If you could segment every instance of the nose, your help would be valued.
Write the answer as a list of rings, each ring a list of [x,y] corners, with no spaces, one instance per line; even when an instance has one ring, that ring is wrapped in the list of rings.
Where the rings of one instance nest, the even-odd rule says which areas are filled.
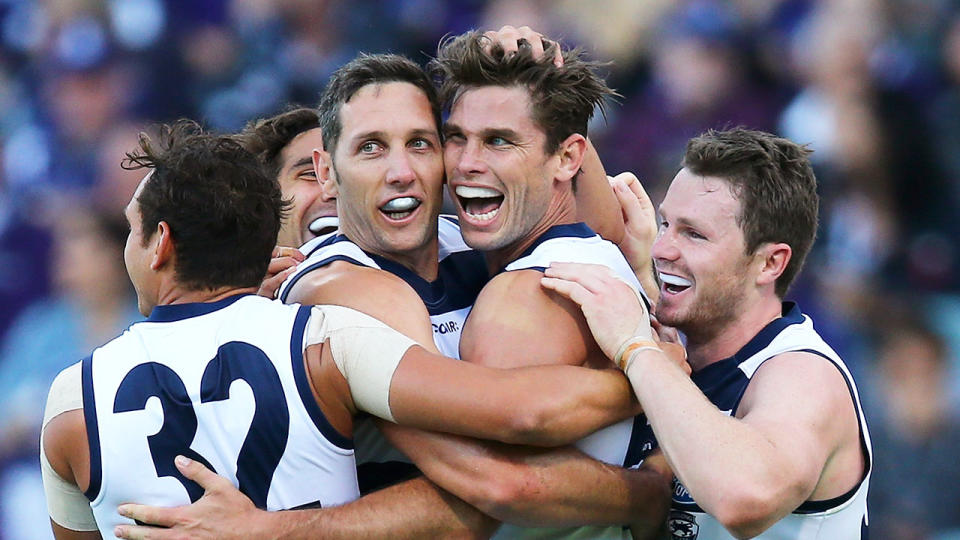
[[[411,183],[416,179],[416,175],[411,165],[410,158],[406,152],[393,152],[390,157],[387,172],[386,181],[388,184],[401,186]]]
[[[481,158],[481,143],[476,139],[469,139],[466,143],[460,146],[460,150],[454,158],[455,171],[462,177],[468,177],[480,174],[486,171],[486,164]]]
[[[680,254],[678,249],[675,244],[673,236],[668,230],[661,228],[658,233],[651,248],[651,257],[656,260],[674,261],[678,259]]]

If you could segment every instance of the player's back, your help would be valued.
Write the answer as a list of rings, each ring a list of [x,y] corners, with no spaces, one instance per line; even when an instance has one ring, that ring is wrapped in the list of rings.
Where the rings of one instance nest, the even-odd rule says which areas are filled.
[[[239,295],[216,302],[157,306],[147,321],[132,325],[124,334],[96,351],[81,364],[84,411],[90,449],[90,486],[86,493],[103,536],[110,537],[114,524],[128,521],[116,513],[117,504],[131,501],[162,506],[179,505],[199,499],[203,489],[181,476],[172,462],[179,453],[200,461],[235,483],[259,507],[273,510],[342,504],[358,497],[352,441],[331,428],[314,399],[303,364],[304,334],[311,308],[276,302],[252,295]]]

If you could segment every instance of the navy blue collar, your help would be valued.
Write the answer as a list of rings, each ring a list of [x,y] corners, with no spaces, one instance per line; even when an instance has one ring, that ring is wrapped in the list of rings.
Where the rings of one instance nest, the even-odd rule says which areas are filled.
[[[804,319],[801,310],[795,302],[782,302],[782,315],[768,324],[733,356],[710,364],[692,375],[695,380],[703,378],[713,372],[721,372],[728,366],[736,366],[748,359],[767,346],[787,327],[794,324],[802,323]]]
[[[158,305],[154,307],[147,321],[152,322],[170,322],[194,317],[211,313],[226,307],[232,304],[244,296],[249,296],[253,293],[243,293],[230,296],[214,302],[203,302],[179,304]]]
[[[541,235],[519,256],[515,259],[511,263],[524,257],[531,255],[536,248],[541,244],[551,239],[568,237],[585,238],[596,236],[596,234],[589,226],[582,222],[554,225],[548,229]]]

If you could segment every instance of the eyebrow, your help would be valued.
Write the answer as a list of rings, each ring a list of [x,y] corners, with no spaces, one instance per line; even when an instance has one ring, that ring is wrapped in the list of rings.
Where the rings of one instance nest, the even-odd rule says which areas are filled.
[[[479,135],[484,139],[492,137],[502,137],[511,140],[515,140],[519,137],[519,133],[511,128],[501,127],[491,127],[479,131]],[[451,133],[458,133],[463,131],[460,126],[448,122],[443,128],[444,135]]]

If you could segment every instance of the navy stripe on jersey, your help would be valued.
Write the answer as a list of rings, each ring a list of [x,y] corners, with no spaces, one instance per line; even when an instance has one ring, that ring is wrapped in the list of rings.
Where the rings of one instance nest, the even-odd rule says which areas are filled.
[[[310,249],[308,253],[304,253],[305,257],[308,257],[320,249],[327,246],[340,241],[350,241],[343,234],[337,233],[332,235],[321,242],[318,243]]]
[[[518,260],[524,257],[531,255],[536,248],[541,244],[548,240],[556,238],[572,237],[581,238],[590,238],[597,235],[589,226],[581,222],[576,223],[556,225],[551,227],[535,240],[533,244],[526,249],[523,253],[514,260]]]
[[[185,319],[207,314],[218,310],[228,306],[245,296],[249,296],[251,293],[245,293],[230,296],[215,302],[203,302],[180,304],[159,305],[154,307],[147,321],[154,322],[171,322]]]
[[[840,505],[853,497],[871,469],[872,461],[866,442],[860,421],[861,413],[859,404],[851,382],[844,371],[828,356],[818,351],[810,349],[803,349],[796,352],[804,352],[814,354],[827,360],[840,372],[853,402],[858,423],[859,437],[862,451],[867,463],[861,480],[847,492],[835,498],[819,501],[804,501],[793,513],[803,514],[818,513],[831,509]]]
[[[444,219],[451,223],[452,223],[458,227],[459,227],[459,221],[458,217],[454,215],[445,214],[441,214],[437,217]]]
[[[311,306],[301,306],[298,310],[292,332],[290,344],[290,353],[293,372],[298,392],[306,410],[317,428],[330,442],[343,449],[350,450],[354,449],[353,441],[340,433],[330,424],[314,398],[306,372],[303,355],[303,338],[306,326],[311,314]]]
[[[82,396],[83,410],[88,442],[90,462],[90,473],[88,489],[83,494],[91,501],[95,500],[99,494],[101,485],[102,473],[101,453],[99,435],[99,430],[94,397],[92,374],[92,354],[82,360]]]
[[[286,303],[295,284],[303,277],[307,275],[314,270],[328,265],[336,261],[342,260],[358,266],[367,266],[357,260],[345,255],[336,255],[310,264],[293,276],[282,293],[279,299],[281,302]]]
[[[472,306],[489,277],[484,257],[481,252],[471,250],[452,253],[439,262],[437,279],[431,282],[426,280],[408,268],[396,262],[374,254],[367,253],[382,269],[396,275],[413,288],[424,303],[430,315],[440,315],[453,311]]]

